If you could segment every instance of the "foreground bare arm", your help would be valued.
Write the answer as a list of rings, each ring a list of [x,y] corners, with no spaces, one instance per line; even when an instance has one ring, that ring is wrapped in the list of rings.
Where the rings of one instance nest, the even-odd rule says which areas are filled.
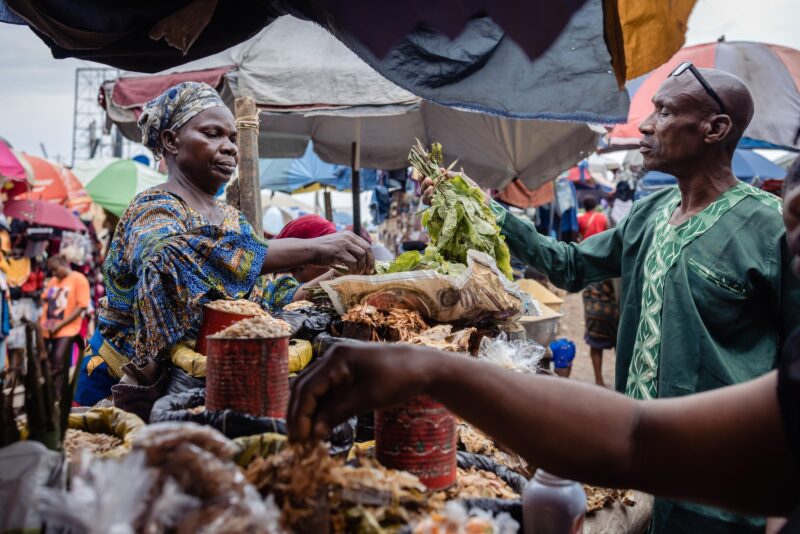
[[[394,405],[416,394],[427,393],[470,422],[525,457],[531,463],[562,476],[610,487],[636,488],[662,496],[692,500],[753,514],[786,515],[800,497],[800,488],[796,483],[800,471],[786,444],[776,396],[776,372],[742,385],[678,399],[638,402],[602,388],[563,379],[519,374],[464,357],[415,346],[371,345],[334,347],[311,372],[295,384],[289,411],[290,438],[298,442],[319,438],[349,415]]]

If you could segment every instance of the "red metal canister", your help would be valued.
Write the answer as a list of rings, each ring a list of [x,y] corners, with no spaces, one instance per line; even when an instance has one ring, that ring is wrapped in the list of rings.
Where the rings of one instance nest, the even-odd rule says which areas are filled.
[[[407,471],[415,475],[432,490],[444,489],[455,483],[457,474],[456,437],[456,427],[455,418],[443,405],[426,396],[418,396],[395,408],[375,411],[375,424],[376,456],[379,462],[389,468]]]
[[[208,350],[207,339],[211,335],[215,334],[237,322],[255,316],[251,314],[242,314],[232,313],[215,309],[205,304],[203,310],[203,318],[199,332],[195,350],[201,354],[206,355]]]
[[[229,409],[257,416],[285,418],[289,401],[288,356],[289,337],[235,339],[210,337],[207,341],[208,346],[206,380],[206,408],[210,411]]]

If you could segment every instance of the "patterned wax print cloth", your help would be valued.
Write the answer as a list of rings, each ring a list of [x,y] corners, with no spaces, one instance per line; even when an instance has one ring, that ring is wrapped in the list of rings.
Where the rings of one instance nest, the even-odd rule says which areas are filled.
[[[162,131],[169,129],[177,130],[192,118],[204,110],[215,107],[225,107],[224,102],[216,90],[206,83],[202,82],[183,82],[168,89],[163,93],[146,104],[138,121],[138,125],[142,132],[142,144],[151,149],[156,160],[162,158],[162,149],[160,137]]]
[[[192,338],[197,332],[202,315],[202,307],[207,301],[223,298],[236,299],[254,296],[265,308],[278,309],[292,300],[298,284],[292,277],[284,277],[274,280],[259,275],[268,247],[238,210],[226,204],[220,204],[224,214],[224,221],[218,225],[212,224],[175,195],[158,189],[152,189],[138,194],[120,220],[104,266],[104,275],[107,297],[99,309],[98,325],[103,337],[120,354],[143,363],[186,337]]]

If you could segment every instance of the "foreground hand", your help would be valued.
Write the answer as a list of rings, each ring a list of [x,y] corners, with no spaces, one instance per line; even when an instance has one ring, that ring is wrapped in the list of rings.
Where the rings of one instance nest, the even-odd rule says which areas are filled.
[[[313,239],[310,243],[314,251],[313,264],[324,267],[344,265],[351,274],[371,274],[374,270],[374,257],[370,244],[360,237],[348,231],[343,231]]]
[[[294,383],[290,400],[287,420],[289,439],[296,443],[324,439],[332,428],[351,416],[398,404],[426,390],[438,362],[449,356],[432,349],[400,344],[347,343],[335,346],[328,351],[319,363],[304,376]]]

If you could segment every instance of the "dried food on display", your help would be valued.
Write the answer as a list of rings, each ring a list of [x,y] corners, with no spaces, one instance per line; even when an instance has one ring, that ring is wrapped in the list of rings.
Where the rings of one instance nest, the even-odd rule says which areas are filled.
[[[219,299],[207,303],[208,307],[218,311],[234,314],[250,316],[270,316],[267,312],[260,307],[257,303],[243,299],[233,300]]]
[[[216,339],[243,339],[266,338],[274,338],[287,337],[291,335],[291,328],[288,323],[280,319],[275,319],[267,315],[265,316],[253,317],[239,321],[210,337]]]

